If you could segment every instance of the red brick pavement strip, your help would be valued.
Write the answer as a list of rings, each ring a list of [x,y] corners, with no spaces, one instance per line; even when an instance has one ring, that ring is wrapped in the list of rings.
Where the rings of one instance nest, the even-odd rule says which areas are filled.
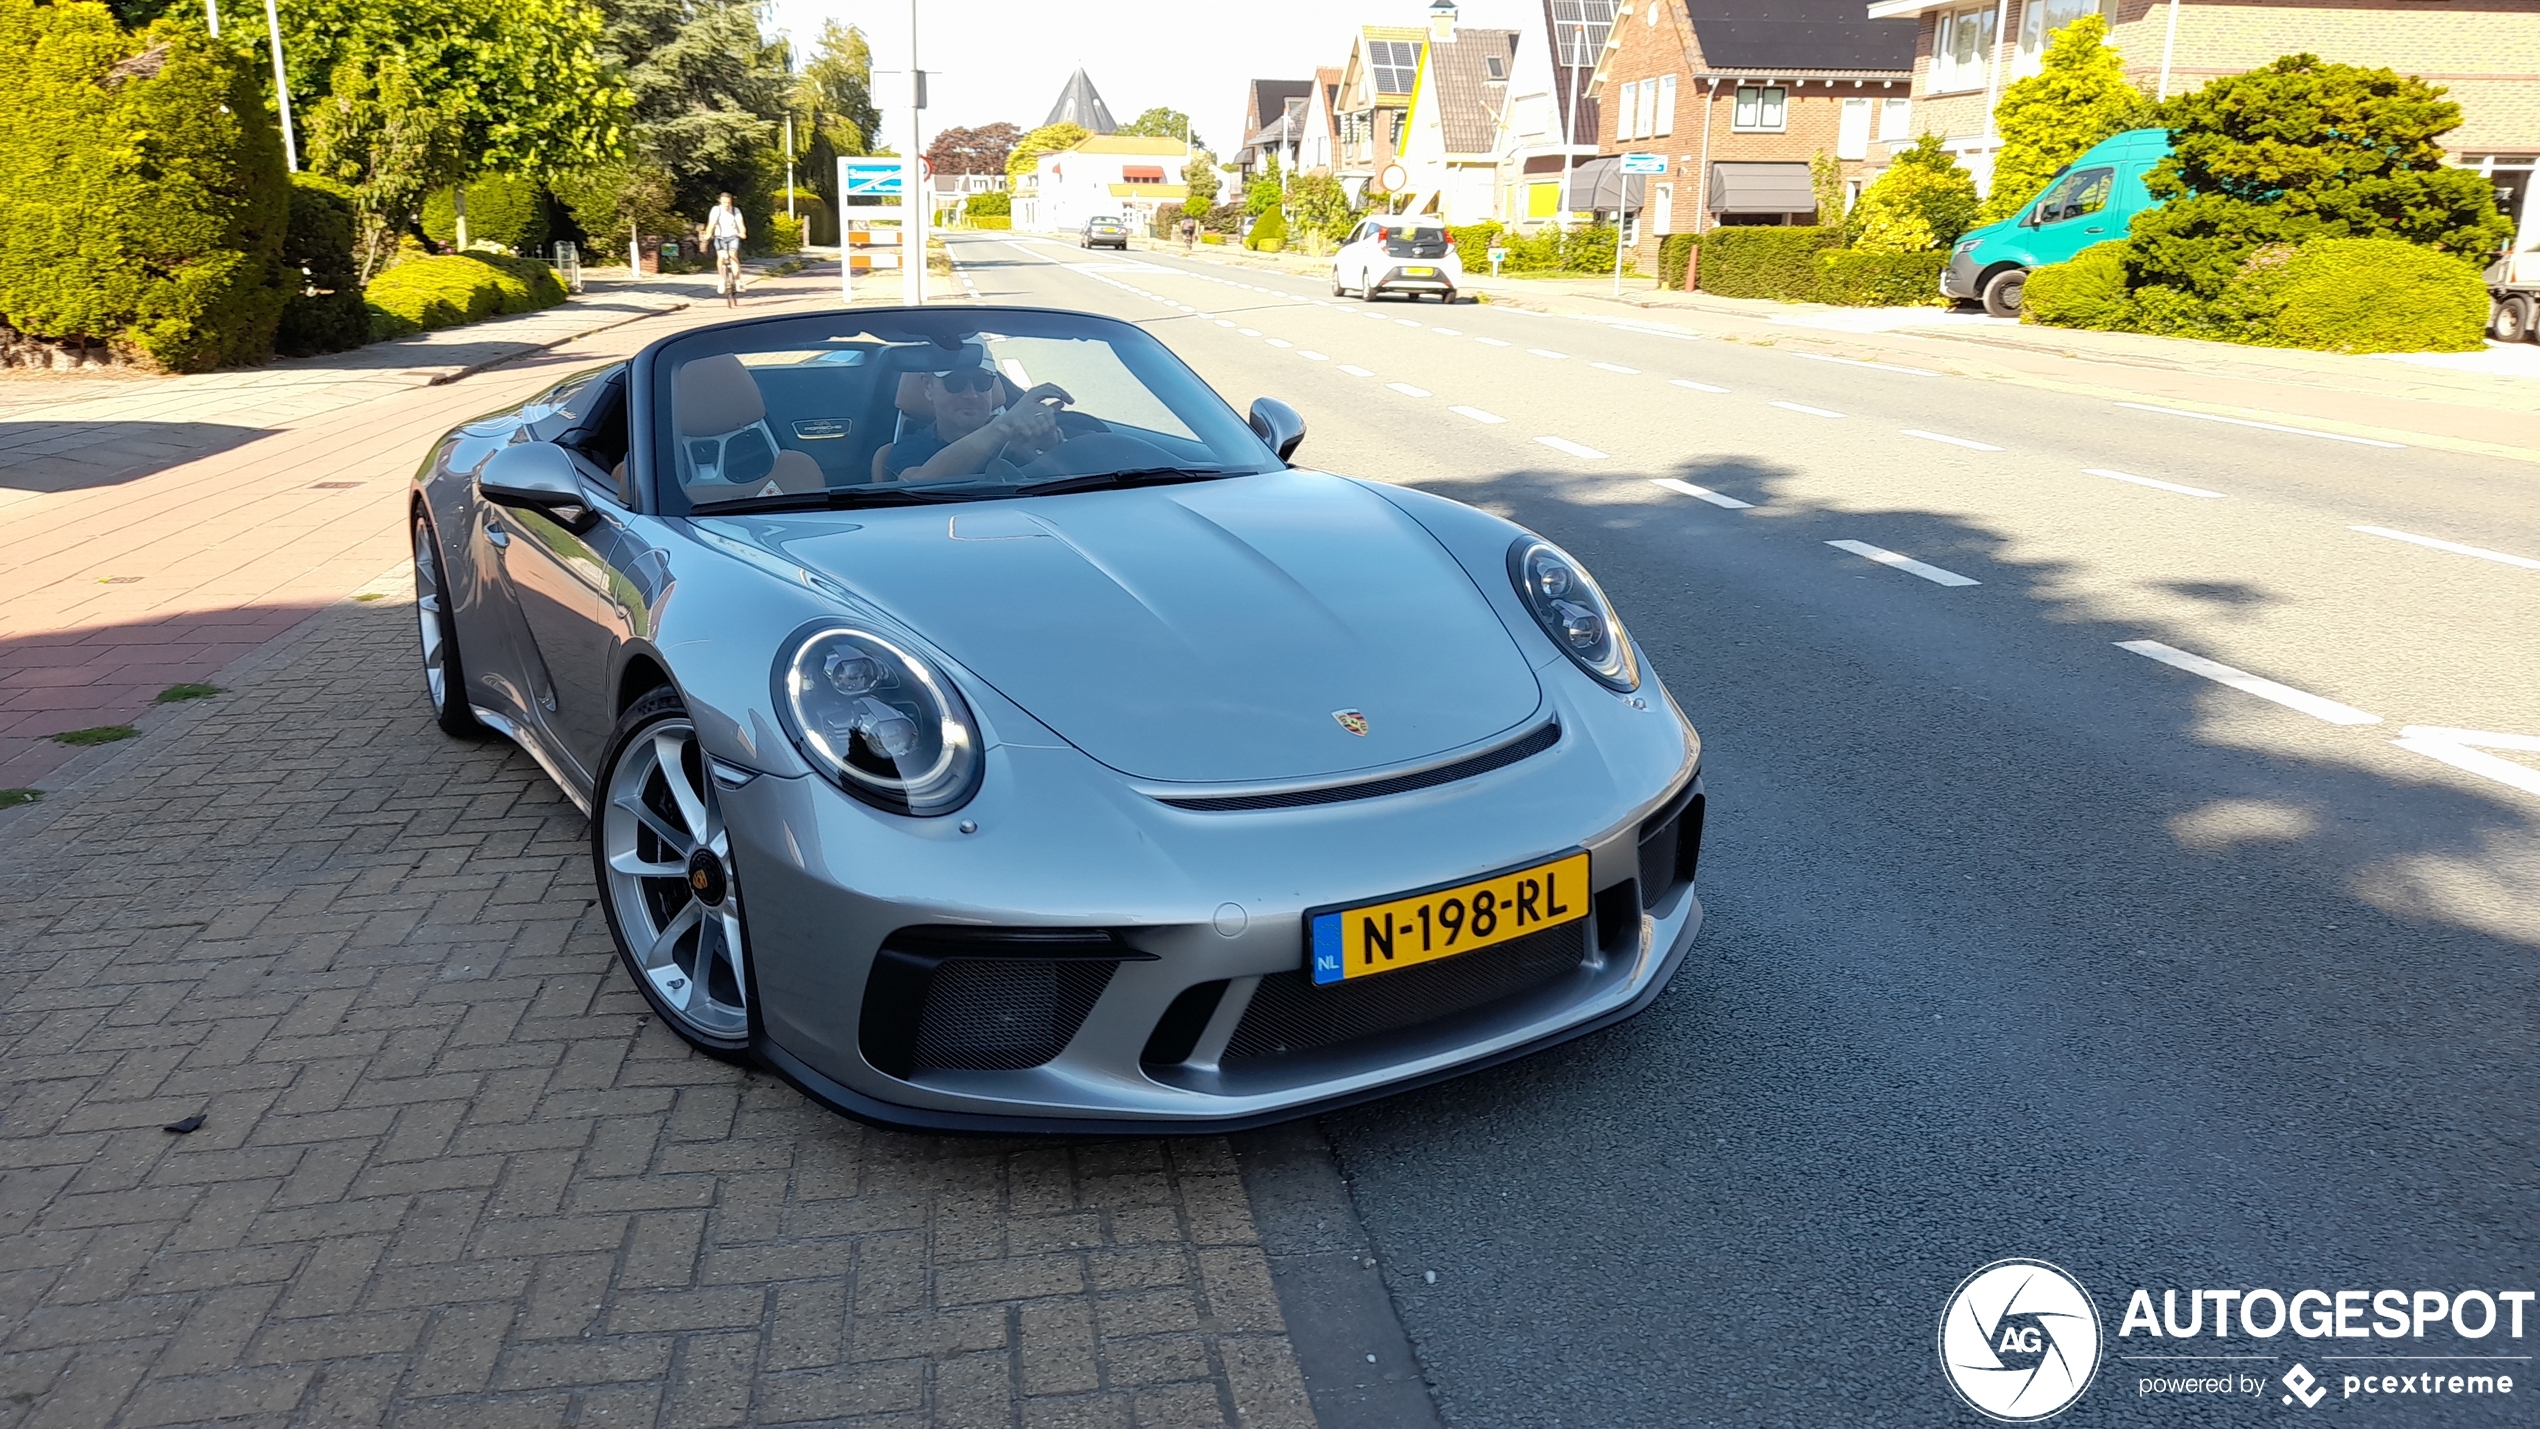
[[[286,419],[270,435],[118,485],[33,495],[10,503],[0,533],[0,788],[37,786],[77,752],[49,737],[70,730],[130,723],[169,685],[207,680],[222,667],[398,561],[406,549],[404,485],[434,437],[471,416],[520,399],[573,370],[626,355],[673,327],[720,320],[727,310],[703,305],[610,330],[537,356],[440,386],[353,383],[354,403]],[[826,305],[835,291],[814,274],[763,283],[744,314]],[[353,489],[315,489],[320,481],[358,481]],[[197,378],[193,382],[196,407],[209,400]]]
[[[647,1018],[593,906],[585,823],[525,757],[506,744],[444,739],[402,677],[410,617],[391,605],[340,602],[249,662],[233,691],[177,713],[49,803],[0,816],[0,1163],[0,1429],[181,1424],[729,1424],[1307,1426],[1312,1423],[1242,1184],[1222,1140],[1084,1144],[915,1137],[869,1131],[817,1109],[780,1082],[692,1054]],[[199,1112],[199,1131],[171,1136],[160,1125]]]

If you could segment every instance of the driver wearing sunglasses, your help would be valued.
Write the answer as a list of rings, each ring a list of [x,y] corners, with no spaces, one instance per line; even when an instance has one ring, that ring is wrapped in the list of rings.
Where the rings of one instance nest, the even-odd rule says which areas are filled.
[[[923,379],[924,400],[935,416],[931,425],[906,431],[897,441],[878,450],[875,457],[875,480],[916,484],[973,478],[983,474],[990,462],[1000,457],[1019,466],[1056,447],[1064,439],[1056,420],[1056,407],[1072,399],[1051,383],[1035,387],[1011,406],[999,408],[1003,385],[994,369],[983,366],[959,366]]]

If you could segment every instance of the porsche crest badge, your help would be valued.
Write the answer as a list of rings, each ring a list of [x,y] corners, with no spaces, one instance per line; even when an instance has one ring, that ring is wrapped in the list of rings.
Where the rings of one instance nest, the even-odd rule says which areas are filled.
[[[1333,712],[1333,717],[1343,729],[1354,736],[1365,737],[1369,732],[1369,722],[1362,712],[1352,709]]]

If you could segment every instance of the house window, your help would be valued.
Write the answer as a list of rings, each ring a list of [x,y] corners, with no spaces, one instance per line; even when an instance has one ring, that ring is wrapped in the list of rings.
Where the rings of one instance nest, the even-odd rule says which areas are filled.
[[[1878,101],[1871,98],[1847,98],[1842,100],[1835,157],[1840,160],[1863,160],[1867,158],[1874,114]]]
[[[1506,76],[1506,67],[1503,57],[1495,55],[1485,57],[1485,65],[1488,78],[1492,80],[1504,80]]]
[[[1996,11],[1990,5],[1941,14],[1937,20],[1926,92],[1947,93],[1981,89],[1986,85],[1986,70],[1994,44]]]
[[[1742,85],[1735,90],[1732,130],[1754,132],[1783,132],[1786,127],[1786,89],[1781,86],[1764,86]]]
[[[1658,93],[1653,136],[1663,137],[1672,135],[1677,99],[1677,78],[1671,75],[1663,77],[1657,81]]]
[[[1877,138],[1882,142],[1910,142],[1912,137],[1911,101],[1907,98],[1885,98],[1880,103],[1878,131]]]
[[[2037,73],[2042,69],[2043,53],[2057,32],[2085,15],[2103,13],[2103,0],[2026,0],[2023,5],[2017,54],[2012,67],[2013,76],[2020,77]]]
[[[1620,89],[1620,100],[1616,112],[1616,137],[1618,141],[1629,141],[1639,137],[1637,125],[1639,114],[1638,96],[1641,87],[1638,81],[1625,83]]]

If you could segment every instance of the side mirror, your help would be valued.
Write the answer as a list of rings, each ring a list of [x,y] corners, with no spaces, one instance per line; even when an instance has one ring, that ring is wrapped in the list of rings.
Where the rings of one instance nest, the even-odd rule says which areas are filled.
[[[480,466],[475,482],[485,499],[496,503],[551,511],[569,507],[588,507],[579,477],[567,452],[550,442],[521,440],[499,449]]]
[[[1305,425],[1300,414],[1290,404],[1267,397],[1255,400],[1250,409],[1247,423],[1274,451],[1283,462],[1288,460],[1301,443],[1305,434]]]

